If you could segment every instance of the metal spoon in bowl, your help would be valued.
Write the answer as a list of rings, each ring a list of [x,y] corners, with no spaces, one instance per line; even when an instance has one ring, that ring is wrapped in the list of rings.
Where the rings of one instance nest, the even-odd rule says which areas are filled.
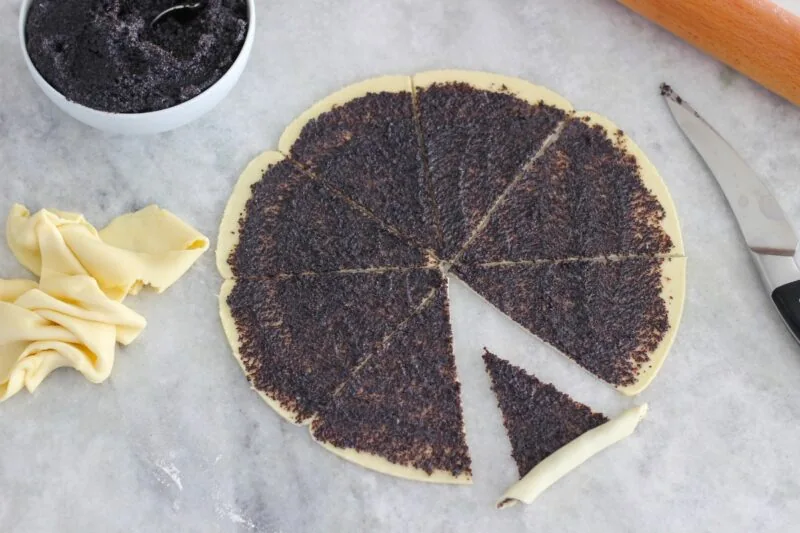
[[[196,13],[205,7],[206,3],[205,1],[198,1],[194,2],[190,2],[177,4],[164,10],[154,17],[150,24],[151,28],[167,17],[180,14],[185,14]]]

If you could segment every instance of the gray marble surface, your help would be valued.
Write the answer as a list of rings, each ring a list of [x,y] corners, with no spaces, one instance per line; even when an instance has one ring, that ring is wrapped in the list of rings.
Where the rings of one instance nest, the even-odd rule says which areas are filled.
[[[690,260],[686,311],[679,335],[660,377],[637,401],[649,401],[652,410],[634,437],[596,457],[549,490],[531,506],[496,512],[492,503],[517,475],[479,357],[484,344],[613,416],[631,402],[581,372],[480,302],[458,282],[452,283],[454,331],[475,473],[475,486],[455,488],[412,483],[375,474],[342,461],[313,444],[305,431],[280,421],[250,389],[230,353],[218,323],[216,297],[220,282],[209,252],[184,279],[162,296],[146,293],[128,301],[151,323],[137,342],[121,350],[111,380],[94,386],[74,372],[57,372],[33,395],[22,393],[0,406],[0,525],[12,532],[219,531],[295,532],[304,531],[791,531],[800,517],[800,349],[784,329],[759,282],[720,191],[670,117],[656,90],[666,80],[708,117],[775,189],[794,223],[800,227],[800,110],[608,0],[468,1],[258,1],[258,32],[250,65],[230,97],[202,120],[174,132],[147,138],[109,136],[80,125],[57,110],[34,85],[19,54],[16,27],[19,0],[2,0],[0,7],[0,184],[0,214],[14,203],[82,211],[99,226],[120,214],[153,202],[170,209],[213,238],[225,201],[239,172],[257,152],[275,146],[284,126],[315,100],[348,83],[384,73],[406,73],[440,67],[483,69],[522,77],[557,90],[577,106],[607,114],[636,139],[662,173],[676,200]],[[5,248],[0,249],[0,273],[6,278],[25,274]],[[782,2],[800,12],[800,0]]]

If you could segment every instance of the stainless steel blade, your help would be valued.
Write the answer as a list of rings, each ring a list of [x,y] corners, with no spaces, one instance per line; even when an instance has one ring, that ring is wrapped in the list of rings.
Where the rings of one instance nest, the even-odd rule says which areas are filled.
[[[756,253],[772,255],[793,256],[798,244],[798,239],[784,212],[768,188],[732,147],[679,96],[666,86],[662,91],[670,110],[679,126],[705,161],[724,193],[750,249]]]

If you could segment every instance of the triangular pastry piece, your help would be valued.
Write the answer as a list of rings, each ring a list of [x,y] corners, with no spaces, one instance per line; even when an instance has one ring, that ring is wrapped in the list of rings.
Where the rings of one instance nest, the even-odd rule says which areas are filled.
[[[575,401],[555,388],[487,350],[483,357],[511,444],[513,457],[517,465],[521,480],[513,485],[498,502],[498,508],[508,507],[520,502],[529,503],[556,481],[597,453],[630,434],[647,411],[646,405],[630,409],[612,421],[602,414],[594,412],[588,407]]]
[[[312,437],[327,449],[348,460],[377,471],[403,478],[440,483],[471,483],[471,461],[465,437],[460,390],[453,352],[446,290],[440,290],[425,309],[411,319],[390,338],[385,348],[374,355],[355,373],[330,404],[323,408],[311,424]]]

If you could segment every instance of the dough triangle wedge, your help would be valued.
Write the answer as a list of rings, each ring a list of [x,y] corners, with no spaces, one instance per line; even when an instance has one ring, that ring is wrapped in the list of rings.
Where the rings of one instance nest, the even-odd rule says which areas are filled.
[[[520,502],[530,503],[553,484],[594,455],[631,434],[648,409],[646,404],[632,408],[612,420],[573,400],[569,396],[486,350],[483,357],[503,419],[521,479],[507,490],[497,503],[498,508],[510,507]]]
[[[289,125],[280,139],[279,150],[289,155],[312,173],[418,245],[427,249],[435,249],[438,245],[437,224],[427,182],[414,119],[411,78],[407,76],[384,76],[363,81],[344,88],[318,102]]]
[[[237,182],[222,219],[217,250],[217,267],[224,278],[268,278],[283,274],[322,273],[346,270],[430,266],[430,258],[421,251],[384,229],[378,221],[362,213],[317,180],[313,179],[280,153],[271,151],[262,154],[250,163]]]
[[[297,424],[307,424],[320,407],[328,402],[337,388],[361,362],[367,359],[397,326],[413,315],[419,305],[445,282],[438,270],[409,270],[378,273],[359,273],[288,276],[261,280],[242,279],[225,281],[220,296],[220,313],[224,329],[234,354],[254,388],[270,406],[286,419]]]
[[[328,405],[322,408],[310,426],[312,437],[325,448],[346,460],[383,473],[403,478],[421,481],[458,484],[471,483],[471,461],[465,437],[459,382],[456,374],[446,290],[441,289],[431,302],[390,338],[383,349],[377,352],[358,369]]]
[[[684,250],[676,210],[666,186],[655,168],[638,146],[611,121],[594,113],[581,113],[569,118],[557,139],[527,168],[492,213],[485,226],[469,245],[462,258],[464,263],[479,263],[509,261],[556,260],[584,257],[603,257],[640,255],[683,256]]]
[[[417,111],[433,195],[437,207],[444,242],[439,254],[442,259],[451,260],[463,247],[494,204],[523,168],[535,155],[572,108],[568,101],[549,90],[520,79],[482,72],[454,70],[441,70],[420,73],[413,76]]]
[[[638,394],[651,383],[664,363],[677,332],[682,312],[685,293],[686,257],[631,257],[612,261],[606,258],[476,265],[456,265],[452,271],[474,291],[529,332],[550,345],[588,371],[628,395]]]

